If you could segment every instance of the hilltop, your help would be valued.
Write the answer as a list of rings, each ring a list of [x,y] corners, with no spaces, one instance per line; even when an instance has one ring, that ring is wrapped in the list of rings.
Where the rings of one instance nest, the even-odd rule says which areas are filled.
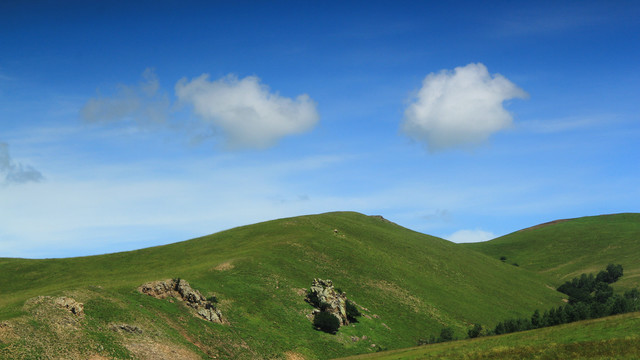
[[[121,253],[77,258],[40,260],[0,259],[0,356],[9,358],[59,356],[66,358],[158,358],[178,354],[184,358],[328,358],[415,345],[418,339],[438,334],[443,326],[451,326],[459,337],[475,322],[491,326],[506,318],[528,315],[534,309],[551,307],[560,303],[562,295],[553,290],[546,275],[513,266],[464,246],[409,230],[380,218],[349,212],[337,212],[276,220],[229,230],[200,238],[168,245]],[[358,323],[341,328],[336,336],[314,330],[307,316],[313,308],[304,301],[304,294],[314,278],[331,279],[365,314]],[[136,291],[143,283],[177,278],[186,280],[206,298],[214,300],[224,319],[224,323],[212,323],[193,316],[189,307],[179,300],[153,298]],[[85,306],[78,315],[54,304],[61,299],[74,299]]]
[[[624,276],[615,286],[625,290],[640,287],[640,214],[634,213],[617,214],[585,217],[573,219],[558,220],[524,229],[486,242],[479,243],[461,244],[465,248],[481,252],[495,259],[506,257],[506,263],[516,263],[521,267],[549,277],[550,281],[556,286],[583,273],[594,273],[611,263],[621,264],[624,268]]]

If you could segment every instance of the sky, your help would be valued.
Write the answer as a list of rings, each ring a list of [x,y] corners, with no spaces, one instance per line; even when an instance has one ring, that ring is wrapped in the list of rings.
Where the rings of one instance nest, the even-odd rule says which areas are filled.
[[[640,211],[640,8],[637,1],[436,2],[428,1],[49,1],[0,1],[0,257],[48,258],[103,254],[171,243],[266,220],[333,211],[352,211],[382,216],[405,227],[456,242],[484,241],[551,220],[603,214]]]

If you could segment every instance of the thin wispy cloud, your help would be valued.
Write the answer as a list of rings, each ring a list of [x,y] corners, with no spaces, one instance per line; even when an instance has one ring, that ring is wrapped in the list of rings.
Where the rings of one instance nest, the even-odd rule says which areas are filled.
[[[83,107],[80,112],[81,117],[88,122],[101,122],[132,121],[140,125],[154,125],[165,124],[168,119],[170,108],[170,103],[167,95],[160,92],[160,87],[158,78],[153,69],[146,69],[143,74],[143,80],[137,85],[131,86],[122,84],[118,86],[118,91],[114,94],[110,96],[103,96],[99,95],[95,98],[91,98]]]
[[[405,111],[404,118],[401,128],[404,133],[411,138],[426,145],[429,151],[434,152],[452,148],[474,146],[486,141],[492,134],[511,126],[514,117],[502,106],[505,101],[514,98],[527,98],[527,93],[500,74],[490,75],[486,67],[480,63],[472,63],[462,67],[456,67],[453,71],[445,70],[427,75],[423,82],[422,87],[411,100]]]
[[[119,85],[116,93],[110,96],[98,96],[87,101],[80,112],[82,118],[89,123],[129,122],[140,128],[163,128],[180,133],[191,142],[199,142],[215,137],[230,149],[254,148],[259,149],[271,147],[284,137],[303,133],[312,129],[319,120],[316,104],[307,94],[301,94],[294,98],[284,97],[273,91],[257,77],[249,76],[241,79],[231,74],[214,81],[209,80],[209,76],[205,74],[191,80],[184,78],[175,84],[175,94],[178,100],[178,104],[171,104],[166,94],[162,93],[158,78],[151,68],[143,72],[143,80],[137,86]],[[173,116],[178,107],[187,107],[196,115],[189,120]]]
[[[14,161],[11,157],[8,144],[0,141],[0,177],[4,177],[4,184],[21,184],[31,182],[38,182],[43,180],[44,176],[36,169],[29,165]]]
[[[307,94],[298,95],[295,99],[281,96],[277,93],[273,92],[254,75],[239,79],[233,74],[211,82],[207,73],[191,80],[183,79],[176,84],[176,94],[180,102],[191,105],[195,113],[204,123],[221,130],[226,145],[232,148],[265,148],[273,145],[286,136],[298,134],[306,132],[313,128],[320,118],[315,103]]]

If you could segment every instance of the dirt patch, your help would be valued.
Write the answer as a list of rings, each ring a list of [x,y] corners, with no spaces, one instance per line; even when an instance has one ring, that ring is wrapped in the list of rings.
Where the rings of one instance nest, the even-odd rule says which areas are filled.
[[[225,271],[233,269],[235,267],[232,262],[233,261],[229,261],[222,263],[213,268],[214,270],[219,271]]]
[[[165,342],[163,343],[151,341],[149,341],[127,343],[125,346],[136,358],[146,360],[168,360],[179,359],[194,360],[201,359],[201,356],[189,350],[179,346],[178,345]]]
[[[301,296],[305,296],[307,292],[307,289],[303,288],[298,289],[296,288],[292,288],[292,290],[297,294],[295,295]]]
[[[302,355],[298,353],[291,351],[289,351],[284,353],[284,356],[285,354],[287,360],[305,360],[305,357]]]
[[[5,343],[14,341],[19,339],[19,337],[15,332],[11,323],[7,322],[3,322],[1,323],[0,324],[0,342],[5,342]]]

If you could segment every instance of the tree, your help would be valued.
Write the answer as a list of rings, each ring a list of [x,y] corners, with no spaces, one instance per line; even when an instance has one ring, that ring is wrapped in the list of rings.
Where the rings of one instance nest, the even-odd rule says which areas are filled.
[[[479,337],[483,328],[482,325],[478,324],[474,324],[474,326],[470,329],[468,331],[468,337],[470,338],[474,338]]]
[[[605,282],[601,282],[596,285],[596,287],[594,295],[594,300],[602,304],[606,303],[609,298],[613,295],[613,288],[606,283]]]
[[[337,317],[332,314],[328,312],[321,311],[315,314],[313,322],[314,327],[324,332],[334,334],[337,332],[340,326],[340,321]]]
[[[616,282],[619,278],[623,276],[623,269],[622,265],[618,264],[619,265],[609,264],[606,269],[608,274],[609,274],[609,279],[611,283]]]
[[[541,327],[541,318],[540,313],[538,309],[536,309],[533,314],[531,318],[531,322],[533,329]]]
[[[441,331],[439,339],[440,342],[445,342],[454,340],[453,339],[453,329],[449,327],[444,327]]]

